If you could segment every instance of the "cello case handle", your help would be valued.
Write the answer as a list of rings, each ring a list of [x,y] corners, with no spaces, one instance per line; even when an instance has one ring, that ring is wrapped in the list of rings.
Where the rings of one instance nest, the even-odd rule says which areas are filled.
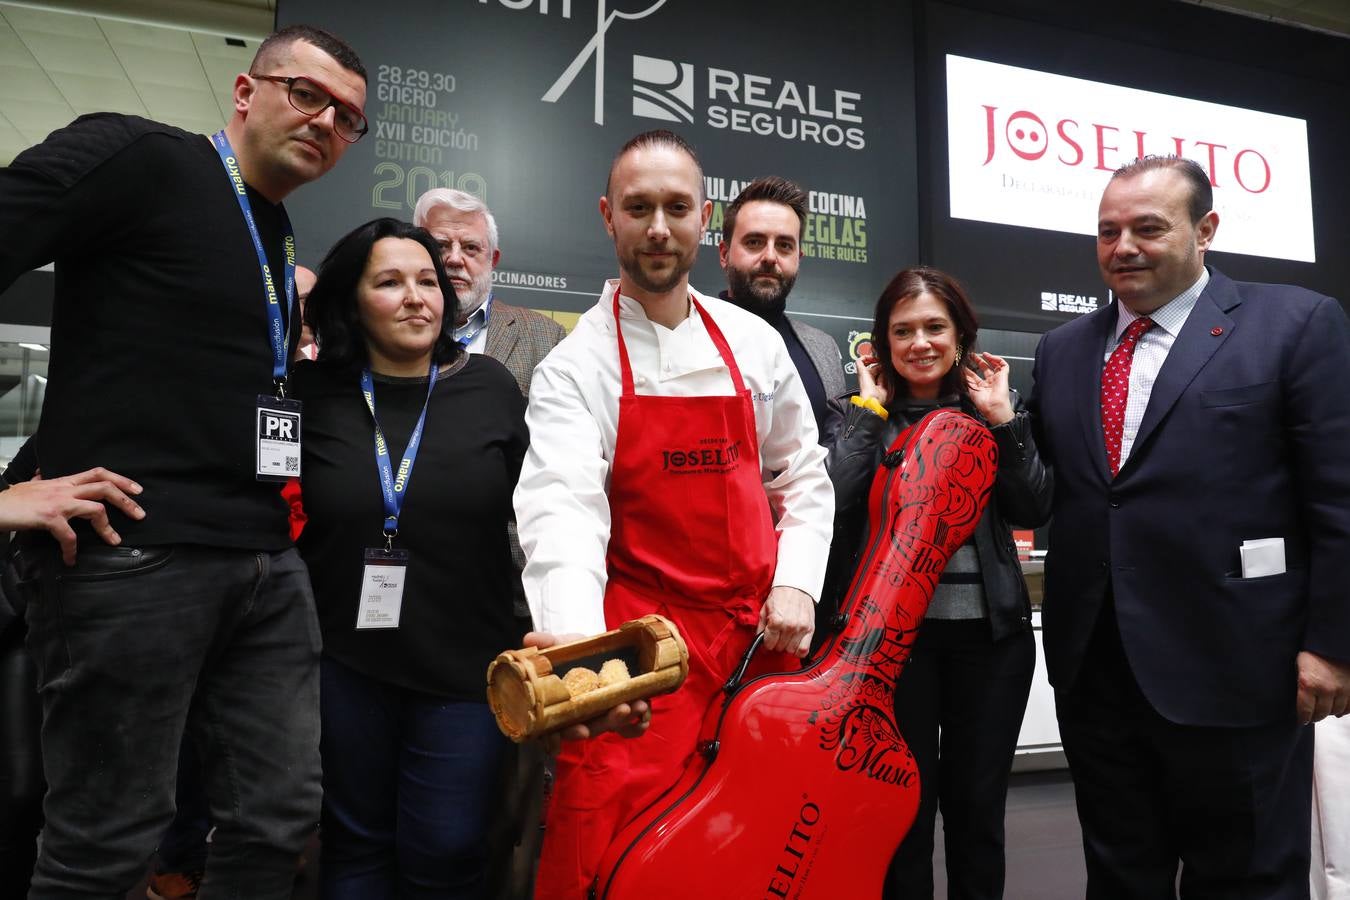
[[[736,670],[723,686],[723,692],[730,697],[739,687],[747,669],[755,653],[764,641],[764,633],[760,632],[755,637],[742,659]]]

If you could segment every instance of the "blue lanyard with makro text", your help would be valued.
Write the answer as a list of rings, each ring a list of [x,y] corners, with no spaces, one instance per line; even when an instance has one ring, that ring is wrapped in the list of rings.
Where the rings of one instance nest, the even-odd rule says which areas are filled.
[[[281,209],[285,258],[284,284],[286,303],[286,316],[283,321],[276,287],[235,154],[225,133],[223,129],[212,135],[211,140],[220,157],[229,177],[250,234],[261,267],[269,325],[269,338],[273,353],[273,379],[278,399],[283,398],[288,365],[289,325],[295,315],[295,280],[296,260],[294,235],[288,216]]]
[[[431,394],[436,382],[437,368],[434,359],[429,369],[427,397],[417,423],[410,436],[396,476],[393,471],[388,446],[376,415],[374,397],[374,383],[369,367],[363,368],[360,387],[373,420],[376,463],[379,471],[385,516],[383,530],[386,540],[386,549],[392,547],[392,538],[398,534],[398,521],[423,431]]]

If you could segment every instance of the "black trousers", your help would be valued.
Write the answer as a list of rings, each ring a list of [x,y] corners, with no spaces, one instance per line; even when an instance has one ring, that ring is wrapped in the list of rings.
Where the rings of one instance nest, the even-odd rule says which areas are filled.
[[[915,824],[893,858],[884,886],[883,900],[932,900],[934,888],[932,862],[936,814],[942,808],[949,899],[954,900],[995,900],[1004,894],[1004,816],[1011,764],[1035,668],[1035,642],[1030,629],[993,642],[988,621],[982,620],[927,620],[923,625],[910,659],[897,682],[896,713],[900,730],[915,757],[921,781],[921,800]]]
[[[1290,671],[1288,720],[1260,727],[1223,728],[1182,725],[1168,721],[1155,711],[1139,689],[1123,651],[1113,605],[1104,606],[1081,672],[1073,686],[1057,693],[1057,709],[1062,739],[1074,784],[1088,872],[1087,900],[1159,900],[1176,897],[1179,873],[1180,897],[1231,900],[1306,900],[1309,896],[1309,877],[1313,728],[1296,724],[1294,671]]]
[[[44,788],[39,747],[41,712],[33,663],[23,643],[26,630],[22,621],[12,621],[0,631],[0,897],[9,898],[26,896],[36,856],[38,833],[42,825],[41,805]]]

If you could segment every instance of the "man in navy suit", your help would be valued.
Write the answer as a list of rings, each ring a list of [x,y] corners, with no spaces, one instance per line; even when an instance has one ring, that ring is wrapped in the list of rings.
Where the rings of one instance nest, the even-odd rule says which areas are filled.
[[[1336,300],[1290,286],[1234,282],[1202,262],[1218,226],[1209,178],[1194,161],[1148,156],[1115,172],[1100,202],[1097,249],[1102,275],[1119,302],[1049,332],[1038,347],[1031,408],[1039,449],[1054,469],[1055,491],[1043,614],[1045,654],[1082,827],[1091,898],[1174,897],[1179,868],[1182,897],[1307,898],[1309,886],[1312,721],[1348,712],[1350,689],[1350,411],[1343,374],[1350,359],[1350,323]],[[1271,539],[1265,551],[1239,552],[1245,540]]]

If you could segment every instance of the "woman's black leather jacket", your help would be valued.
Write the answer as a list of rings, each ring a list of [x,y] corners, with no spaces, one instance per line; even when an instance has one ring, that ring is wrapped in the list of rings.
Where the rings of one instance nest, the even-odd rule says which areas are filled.
[[[1032,436],[1028,418],[1019,397],[1013,391],[1014,419],[991,429],[999,449],[999,463],[994,489],[974,536],[994,641],[1031,626],[1029,597],[1013,541],[1010,524],[1034,529],[1047,522],[1051,511],[1052,475],[1041,461]],[[831,616],[848,588],[866,534],[867,494],[884,452],[910,423],[896,410],[886,419],[850,402],[851,394],[831,402],[826,428],[828,453],[826,463],[835,489],[836,505],[834,535],[821,604],[824,620]],[[961,410],[983,421],[968,400],[961,400]]]

